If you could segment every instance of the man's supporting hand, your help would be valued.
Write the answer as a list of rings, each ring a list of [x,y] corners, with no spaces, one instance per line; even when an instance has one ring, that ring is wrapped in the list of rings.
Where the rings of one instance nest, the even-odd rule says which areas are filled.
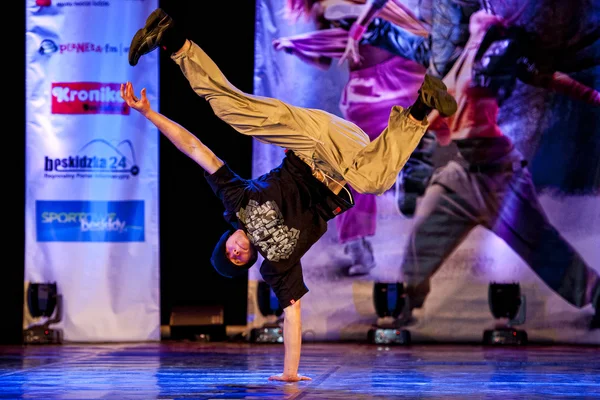
[[[270,377],[269,376],[269,380],[280,381],[288,382],[309,381],[313,379],[311,378],[306,376],[295,374],[297,375],[292,375],[280,374],[278,375],[274,375]]]
[[[302,380],[310,380],[310,378],[299,375],[298,371],[300,359],[302,331],[301,322],[301,301],[297,300],[292,304],[284,308],[284,323],[283,327],[284,349],[284,369],[283,374],[272,376],[268,380],[273,380],[289,382],[296,382]]]

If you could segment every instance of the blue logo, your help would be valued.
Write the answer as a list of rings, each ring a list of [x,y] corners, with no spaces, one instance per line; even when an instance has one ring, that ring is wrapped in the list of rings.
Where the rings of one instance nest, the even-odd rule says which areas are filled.
[[[55,53],[59,50],[58,45],[53,41],[49,39],[46,39],[41,42],[40,47],[38,50],[39,53],[43,55]]]
[[[38,242],[144,242],[144,202],[140,200],[124,201],[49,201],[37,200],[36,205],[36,226]]]
[[[88,142],[83,146],[74,154],[68,154],[61,157],[44,156],[44,164],[45,178],[68,178],[72,179],[87,178],[95,178],[128,179],[139,174],[140,170],[137,164],[136,157],[133,145],[130,140],[124,140],[114,145],[103,139],[95,139]]]

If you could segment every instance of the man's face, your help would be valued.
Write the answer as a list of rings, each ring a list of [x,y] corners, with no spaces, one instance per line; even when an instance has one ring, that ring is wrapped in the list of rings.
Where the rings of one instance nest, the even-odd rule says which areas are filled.
[[[255,251],[246,234],[242,229],[238,229],[228,238],[225,245],[227,258],[234,264],[240,266],[247,264],[252,257]]]

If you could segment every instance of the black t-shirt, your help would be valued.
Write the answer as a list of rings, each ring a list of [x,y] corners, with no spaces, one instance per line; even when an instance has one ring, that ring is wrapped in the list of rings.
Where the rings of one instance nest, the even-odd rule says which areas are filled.
[[[326,232],[328,220],[351,207],[349,200],[336,195],[323,184],[313,177],[309,166],[301,160],[291,151],[287,151],[286,156],[281,164],[269,172],[257,178],[249,180],[241,178],[225,164],[212,175],[206,175],[207,181],[225,208],[224,217],[232,226],[245,230],[254,246],[264,258],[260,271],[265,282],[271,286],[283,309],[299,299],[309,291],[303,280],[301,258],[320,237]]]

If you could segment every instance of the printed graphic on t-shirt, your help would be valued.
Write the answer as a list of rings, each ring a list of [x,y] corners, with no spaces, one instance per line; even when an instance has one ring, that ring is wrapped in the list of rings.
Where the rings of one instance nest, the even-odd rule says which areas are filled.
[[[259,247],[264,257],[270,261],[276,262],[290,257],[296,246],[300,233],[297,229],[287,227],[284,223],[283,216],[276,203],[270,201],[260,204],[254,200],[250,200],[246,208],[241,208],[236,214],[238,218],[245,226],[253,244]]]

